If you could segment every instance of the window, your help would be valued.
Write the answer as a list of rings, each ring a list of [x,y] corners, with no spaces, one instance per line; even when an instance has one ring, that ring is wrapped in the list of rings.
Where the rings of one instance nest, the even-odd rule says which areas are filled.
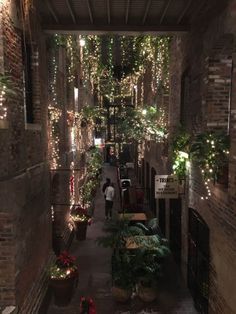
[[[24,99],[25,115],[25,119],[26,123],[34,123],[33,92],[33,88],[32,67],[32,46],[30,43],[26,42],[24,38],[22,40],[22,50],[23,70],[23,77]]]
[[[180,122],[182,126],[186,126],[188,119],[187,113],[188,113],[189,92],[189,90],[190,80],[188,70],[187,70],[183,73],[181,81],[181,98],[180,117]]]

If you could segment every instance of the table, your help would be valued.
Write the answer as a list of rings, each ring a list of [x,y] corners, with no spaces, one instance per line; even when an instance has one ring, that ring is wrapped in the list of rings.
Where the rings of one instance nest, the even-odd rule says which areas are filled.
[[[147,221],[147,217],[145,213],[120,213],[118,217],[120,218],[118,219],[123,219],[136,222],[139,221],[143,221],[143,222]]]

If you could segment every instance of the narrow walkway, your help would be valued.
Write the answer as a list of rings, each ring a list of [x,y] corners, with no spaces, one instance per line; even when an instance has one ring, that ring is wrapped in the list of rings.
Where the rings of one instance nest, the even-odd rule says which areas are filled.
[[[97,314],[134,314],[143,313],[162,314],[193,314],[197,313],[193,307],[192,300],[186,290],[182,287],[178,272],[172,262],[167,267],[167,274],[160,284],[160,291],[158,300],[152,304],[144,304],[136,298],[129,303],[125,304],[119,304],[114,302],[111,295],[111,277],[110,273],[111,265],[111,250],[100,247],[95,242],[96,238],[103,235],[104,217],[104,199],[100,188],[97,192],[95,200],[95,207],[93,223],[87,230],[87,240],[78,242],[75,238],[71,247],[70,252],[77,257],[79,268],[79,281],[77,289],[69,306],[64,308],[55,307],[52,300],[47,314],[79,314],[79,301],[81,296],[89,296],[93,298],[96,304]],[[102,185],[107,176],[115,183],[116,190],[116,199],[113,207],[114,211],[119,209],[119,197],[117,180],[116,175],[116,167],[104,166],[103,171]]]

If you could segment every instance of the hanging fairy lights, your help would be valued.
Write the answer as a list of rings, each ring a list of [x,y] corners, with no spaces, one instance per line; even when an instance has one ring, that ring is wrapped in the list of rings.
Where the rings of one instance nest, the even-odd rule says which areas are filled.
[[[17,94],[17,87],[13,82],[10,76],[6,74],[1,73],[0,76],[0,120],[6,120],[7,118],[8,113],[8,109],[6,105],[5,105],[8,98],[11,97],[15,97]]]
[[[49,127],[49,139],[50,159],[50,163],[51,169],[56,169],[61,166],[59,160],[60,162],[59,145],[60,141],[59,132],[59,122],[62,115],[62,110],[58,108],[57,93],[56,85],[57,83],[57,78],[58,66],[57,64],[55,54],[52,58],[52,65],[51,63],[52,72],[51,70],[52,77],[50,81],[50,87],[51,105],[50,103],[48,107]]]
[[[49,139],[50,151],[51,169],[56,169],[61,166],[59,163],[60,158],[59,155],[59,145],[60,139],[59,134],[58,125],[60,118],[62,115],[62,111],[59,109],[52,106],[48,106],[49,124]]]
[[[0,120],[5,120],[7,117],[7,107],[4,105],[6,92],[6,85],[2,85],[1,87],[0,85]]]
[[[75,78],[75,60],[74,53],[75,55],[74,48],[74,43],[73,36],[69,35],[67,38],[66,43],[67,52],[68,56],[68,82],[70,83],[74,82]]]

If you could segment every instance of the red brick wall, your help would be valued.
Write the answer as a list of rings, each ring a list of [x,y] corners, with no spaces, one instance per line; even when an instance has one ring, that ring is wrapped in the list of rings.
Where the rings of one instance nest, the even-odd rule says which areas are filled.
[[[8,99],[6,103],[8,107],[8,128],[0,131],[0,141],[1,145],[0,156],[1,167],[0,174],[1,187],[0,194],[1,209],[0,214],[0,244],[1,267],[0,278],[0,308],[9,305],[16,305],[21,309],[26,301],[31,302],[27,297],[34,288],[35,294],[39,293],[41,284],[38,280],[45,271],[45,265],[48,259],[51,247],[50,205],[49,200],[49,171],[47,163],[47,134],[46,105],[47,81],[46,72],[44,39],[40,29],[35,27],[31,34],[39,50],[39,59],[34,54],[32,71],[34,83],[33,96],[36,127],[28,129],[25,124],[23,94],[23,68],[21,48],[22,44],[22,32],[20,23],[16,16],[16,7],[12,7],[14,14],[10,14],[9,6],[10,1],[5,1],[5,6],[2,14],[3,50],[0,56],[2,58],[5,72],[10,75],[14,84],[17,88],[17,95]]]
[[[170,114],[170,124],[173,131],[179,122],[180,100],[180,79],[184,71],[188,69],[190,77],[190,95],[188,105],[188,120],[187,127],[189,131],[201,132],[210,128],[227,130],[229,115],[230,91],[232,82],[231,117],[230,135],[231,139],[229,188],[211,184],[212,195],[208,201],[201,201],[201,197],[206,191],[198,168],[192,164],[189,179],[189,188],[186,192],[185,199],[187,205],[183,207],[182,224],[182,235],[183,257],[182,270],[186,278],[187,273],[186,264],[187,259],[188,207],[197,210],[210,229],[210,284],[209,313],[217,313],[230,314],[236,312],[236,305],[232,293],[236,288],[234,279],[236,275],[235,266],[236,256],[234,247],[236,234],[236,217],[235,213],[236,205],[235,192],[236,194],[235,177],[235,107],[234,102],[236,81],[234,75],[231,83],[232,54],[234,50],[233,43],[235,27],[235,16],[230,7],[227,12],[223,12],[220,16],[207,20],[200,26],[201,20],[181,42],[179,38],[175,38],[172,43],[174,52],[171,65]],[[231,26],[226,17],[231,16]]]

